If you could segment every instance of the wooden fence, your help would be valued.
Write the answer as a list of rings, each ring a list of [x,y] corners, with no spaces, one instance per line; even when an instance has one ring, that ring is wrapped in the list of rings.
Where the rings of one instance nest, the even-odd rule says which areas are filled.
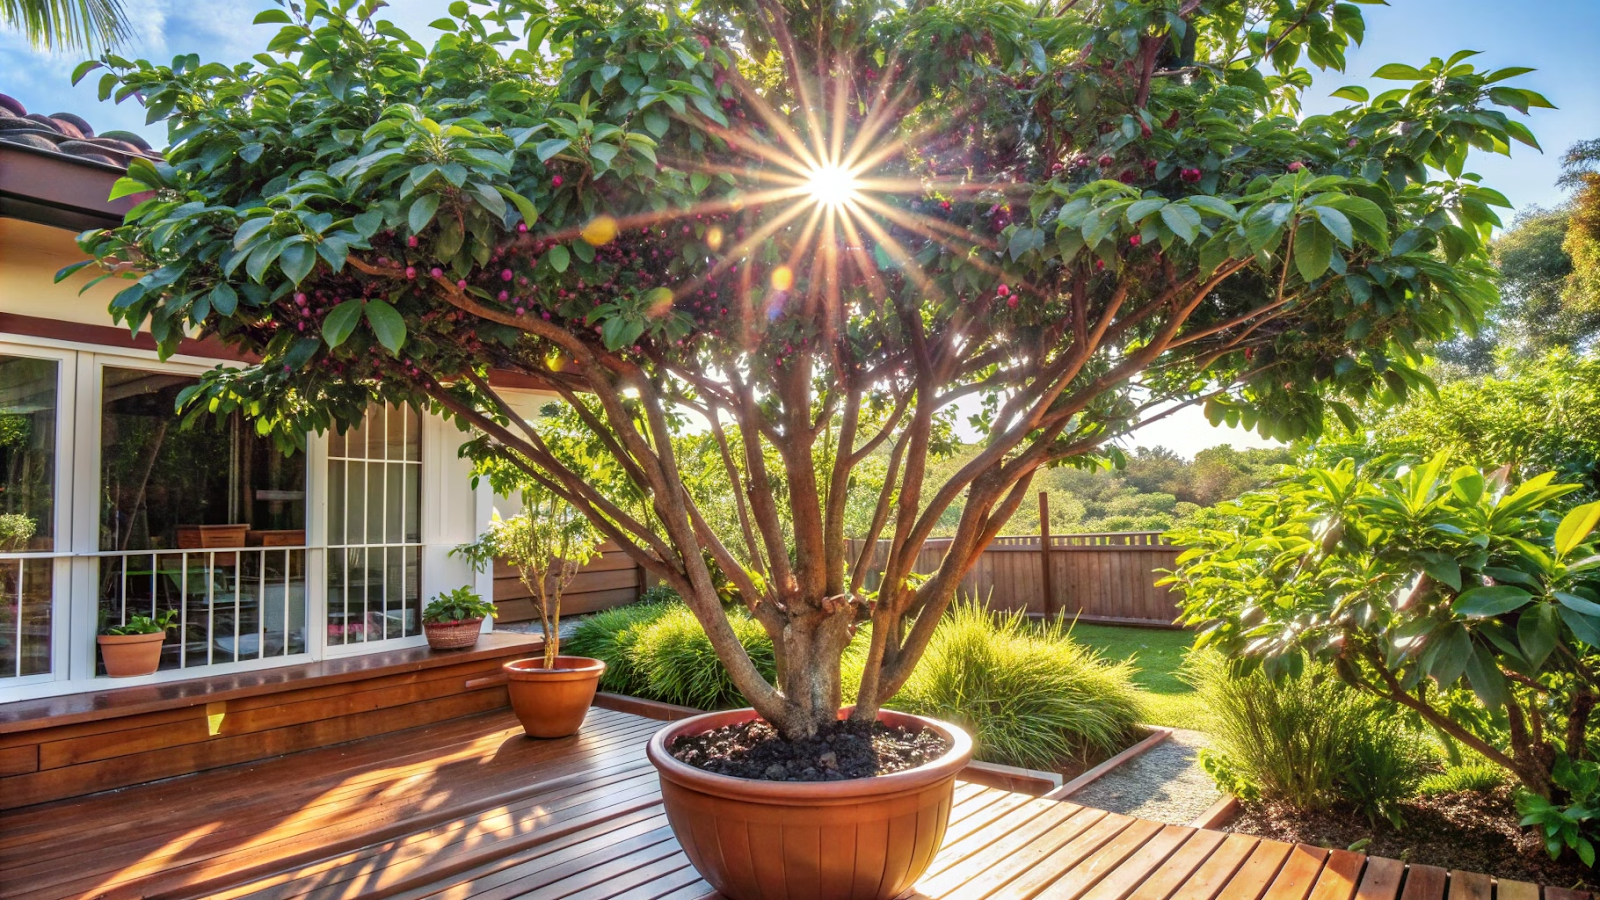
[[[997,537],[962,581],[957,593],[987,600],[990,608],[1007,611],[1022,610],[1034,615],[1063,615],[1087,621],[1170,626],[1176,617],[1178,597],[1166,587],[1157,586],[1158,569],[1171,569],[1183,548],[1167,544],[1159,531],[1090,534],[1009,536]],[[916,573],[931,573],[938,568],[950,543],[948,539],[930,539],[923,547],[913,568]],[[868,584],[874,586],[889,544],[881,540]],[[1048,541],[1050,566],[1047,571],[1041,564],[1042,538]],[[855,559],[862,542],[850,541],[850,558]]]
[[[606,544],[601,556],[580,570],[563,595],[562,616],[595,612],[635,602],[644,584],[642,570],[623,552],[612,544]],[[494,570],[494,601],[500,609],[499,621],[508,622],[537,621],[538,613],[530,592],[521,582],[516,570],[497,559]]]

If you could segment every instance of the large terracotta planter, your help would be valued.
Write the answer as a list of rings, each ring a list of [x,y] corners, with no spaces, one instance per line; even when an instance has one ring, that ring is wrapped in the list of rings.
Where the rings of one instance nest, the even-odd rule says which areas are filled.
[[[599,679],[606,667],[605,662],[585,657],[557,656],[555,668],[543,668],[543,657],[506,662],[503,667],[509,678],[508,687],[513,708],[526,733],[535,738],[557,738],[575,734],[581,727],[597,689]]]
[[[132,677],[152,674],[158,670],[166,633],[164,631],[148,634],[118,635],[100,635],[97,639],[107,674],[112,677]]]
[[[664,805],[673,831],[696,870],[722,894],[735,900],[888,900],[909,889],[928,867],[940,847],[949,821],[956,775],[971,759],[972,741],[963,730],[940,721],[885,710],[879,720],[889,725],[930,726],[950,740],[951,748],[942,758],[916,768],[874,778],[818,783],[769,782],[714,774],[678,761],[666,749],[677,736],[708,731],[755,718],[753,709],[704,714],[672,723],[654,734],[646,753],[659,772]]]

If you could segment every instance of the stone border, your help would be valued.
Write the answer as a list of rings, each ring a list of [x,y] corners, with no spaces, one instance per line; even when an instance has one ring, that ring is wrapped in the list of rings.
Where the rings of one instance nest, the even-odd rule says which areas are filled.
[[[1144,726],[1151,732],[1145,738],[1085,772],[1064,785],[1043,795],[1043,799],[1054,800],[1067,800],[1073,795],[1125,763],[1141,755],[1153,747],[1169,738],[1172,733],[1172,729],[1156,726]]]

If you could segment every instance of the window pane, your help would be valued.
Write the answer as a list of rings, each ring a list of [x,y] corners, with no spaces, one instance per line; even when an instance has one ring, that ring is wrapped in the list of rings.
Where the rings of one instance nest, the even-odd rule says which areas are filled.
[[[51,619],[54,560],[36,558],[0,560],[0,678],[45,674],[50,671]]]
[[[55,469],[58,361],[0,355],[0,552],[34,552],[54,550]]]

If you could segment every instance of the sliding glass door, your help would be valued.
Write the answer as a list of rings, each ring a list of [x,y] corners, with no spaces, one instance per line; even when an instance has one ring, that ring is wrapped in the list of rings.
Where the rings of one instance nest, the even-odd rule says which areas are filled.
[[[0,351],[0,686],[10,679],[30,679],[51,674],[54,660],[54,631],[58,559],[57,546],[61,404],[63,360],[19,355]]]

